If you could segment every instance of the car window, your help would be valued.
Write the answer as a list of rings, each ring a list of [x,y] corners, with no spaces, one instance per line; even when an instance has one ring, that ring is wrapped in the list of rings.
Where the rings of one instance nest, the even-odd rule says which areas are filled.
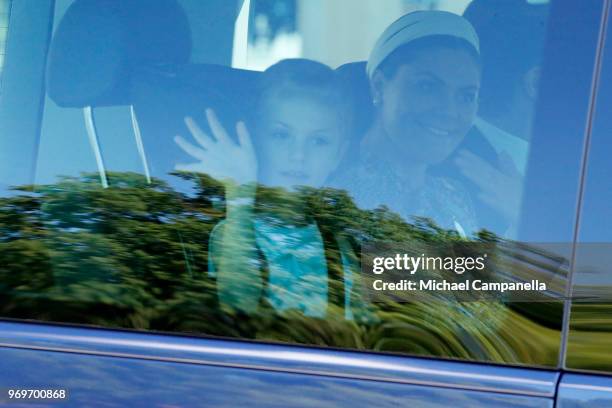
[[[574,13],[568,2],[424,1],[324,1],[275,0],[227,1],[166,0],[155,2],[56,0],[49,24],[50,43],[38,54],[46,59],[44,94],[36,102],[43,112],[37,119],[36,146],[28,152],[33,176],[28,182],[10,182],[1,203],[2,317],[259,340],[549,367],[558,365],[563,311],[583,142],[601,8],[592,5]],[[581,35],[564,35],[563,27],[580,27]],[[570,73],[574,79],[561,88],[557,84]]]

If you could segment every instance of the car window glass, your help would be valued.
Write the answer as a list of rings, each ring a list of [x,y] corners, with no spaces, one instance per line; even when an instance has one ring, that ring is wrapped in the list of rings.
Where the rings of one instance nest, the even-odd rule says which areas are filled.
[[[582,144],[583,106],[589,98],[592,45],[582,48],[585,57],[570,59],[580,39],[555,36],[561,22],[583,21],[568,14],[563,2],[417,1],[333,0],[217,1],[175,0],[131,2],[56,0],[46,61],[45,86],[31,183],[16,183],[2,199],[2,256],[6,256],[0,282],[5,299],[0,310],[7,317],[295,343],[549,367],[557,365],[568,262],[554,247],[525,245],[536,209],[549,211],[574,206],[581,151],[572,147]],[[568,183],[555,185],[567,195],[550,204],[534,186],[546,172],[566,171]],[[545,107],[570,99],[554,144],[547,132],[555,121]],[[577,91],[568,97],[569,87],[554,89],[563,66],[574,72]],[[597,31],[598,7],[585,7],[583,24]],[[559,211],[556,226],[571,230],[575,214]],[[576,165],[559,163],[548,152],[552,144]],[[572,236],[556,235],[557,240],[568,243]]]

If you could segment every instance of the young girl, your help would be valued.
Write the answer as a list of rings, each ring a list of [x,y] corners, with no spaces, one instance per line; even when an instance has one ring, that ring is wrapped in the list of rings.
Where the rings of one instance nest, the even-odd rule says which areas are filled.
[[[334,71],[325,65],[310,60],[294,59],[275,64],[263,73],[258,101],[252,122],[253,141],[243,121],[236,125],[238,144],[233,141],[210,109],[205,112],[213,138],[206,134],[190,117],[185,120],[197,146],[177,135],[175,142],[198,162],[175,167],[179,170],[202,172],[222,181],[226,189],[226,219],[217,225],[211,235],[209,250],[209,271],[217,280],[218,297],[222,305],[252,314],[266,304],[277,311],[297,310],[310,317],[324,317],[335,311],[342,312],[347,319],[355,318],[354,311],[364,308],[357,291],[356,258],[347,239],[339,232],[324,228],[305,199],[304,187],[321,187],[340,161],[348,143],[344,128],[347,120],[344,108],[347,104]]]

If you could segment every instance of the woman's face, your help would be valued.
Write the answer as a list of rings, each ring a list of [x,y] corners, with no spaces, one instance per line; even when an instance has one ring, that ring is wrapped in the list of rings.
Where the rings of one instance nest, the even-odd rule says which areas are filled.
[[[414,160],[427,165],[439,163],[448,157],[461,141],[472,125],[477,110],[478,92],[480,84],[480,71],[477,64],[467,51],[443,48],[420,53],[417,57],[410,62],[400,66],[393,77],[387,79],[379,70],[375,75],[372,84],[379,108],[378,113],[380,122],[394,149],[409,160]]]
[[[320,187],[338,164],[345,149],[346,142],[341,130],[340,119],[336,109],[328,103],[315,97],[295,94],[291,95],[276,95],[265,98],[259,112],[257,131],[257,146],[259,169],[259,180],[261,184],[272,187],[282,187],[291,190],[298,186]]]

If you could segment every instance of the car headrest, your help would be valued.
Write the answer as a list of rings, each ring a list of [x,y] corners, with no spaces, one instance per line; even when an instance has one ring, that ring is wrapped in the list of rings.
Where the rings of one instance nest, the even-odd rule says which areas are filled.
[[[261,72],[236,69],[218,65],[204,64],[185,64],[168,73],[158,69],[139,70],[132,83],[132,101],[147,153],[148,161],[152,176],[176,183],[176,178],[168,177],[168,173],[172,172],[176,163],[188,163],[194,160],[178,147],[173,139],[174,135],[180,134],[188,139],[192,138],[184,122],[185,116],[191,116],[208,135],[212,134],[205,119],[204,112],[207,107],[213,109],[228,133],[234,137],[237,120],[248,121],[256,96],[257,83]]]
[[[122,105],[129,104],[130,79],[134,69],[146,66],[182,64],[189,62],[192,49],[191,33],[186,15],[176,0],[75,0],[66,12],[55,32],[48,55],[46,81],[48,96],[60,106],[67,107]]]
[[[353,126],[350,130],[357,138],[361,137],[368,129],[371,125],[374,115],[374,108],[372,104],[372,100],[369,81],[366,71],[366,61],[358,61],[344,64],[335,69],[343,86],[345,94],[352,102],[352,118],[351,122]]]

